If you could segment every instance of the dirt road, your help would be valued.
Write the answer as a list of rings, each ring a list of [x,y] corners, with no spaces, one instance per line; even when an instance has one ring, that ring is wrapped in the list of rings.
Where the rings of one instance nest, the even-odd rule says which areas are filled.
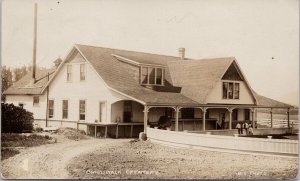
[[[103,147],[108,147],[117,143],[129,141],[120,139],[116,140],[113,139],[109,140],[97,139],[79,140],[81,141],[68,140],[63,138],[59,138],[57,143],[43,145],[38,147],[34,147],[28,148],[21,150],[21,153],[13,157],[7,159],[2,162],[2,177],[12,179],[24,179],[28,178],[33,179],[50,179],[69,178],[68,173],[65,168],[70,159],[75,158],[79,155],[83,153],[87,153],[92,152]]]

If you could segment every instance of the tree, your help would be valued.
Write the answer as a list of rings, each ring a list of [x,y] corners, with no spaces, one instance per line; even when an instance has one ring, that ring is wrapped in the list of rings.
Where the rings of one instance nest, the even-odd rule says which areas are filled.
[[[33,129],[33,113],[27,111],[21,107],[17,106],[12,105],[14,104],[1,103],[1,112],[2,110],[1,117],[1,129],[2,133],[18,133],[30,131],[30,133]]]
[[[3,95],[3,91],[4,91],[12,85],[12,72],[10,68],[5,66],[3,66],[2,69],[2,88],[1,92],[2,90],[1,100],[4,101],[5,101],[5,96]]]

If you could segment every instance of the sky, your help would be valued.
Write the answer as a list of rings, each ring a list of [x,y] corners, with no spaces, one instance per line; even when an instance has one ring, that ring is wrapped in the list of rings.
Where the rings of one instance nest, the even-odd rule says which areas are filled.
[[[59,57],[64,58],[75,43],[97,46],[122,49],[174,56],[178,56],[178,48],[183,46],[186,50],[186,57],[197,59],[234,56],[237,60],[251,87],[258,93],[271,98],[298,105],[299,89],[299,0],[293,0],[167,0],[65,0],[3,0],[1,15],[1,57],[2,65],[14,67],[31,64],[33,48],[33,22],[34,2],[38,2],[37,65],[48,67],[53,66],[53,61]]]

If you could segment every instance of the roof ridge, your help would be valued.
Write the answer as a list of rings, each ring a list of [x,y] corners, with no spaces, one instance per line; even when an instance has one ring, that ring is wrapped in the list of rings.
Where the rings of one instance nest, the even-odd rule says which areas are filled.
[[[91,45],[77,44],[74,45],[84,46],[97,48],[101,48],[105,49],[114,50],[125,51],[129,52],[140,53],[152,55],[161,56],[176,58],[180,59],[178,58],[180,57],[169,55],[159,54],[146,52],[136,51],[123,49],[115,48],[104,47]]]

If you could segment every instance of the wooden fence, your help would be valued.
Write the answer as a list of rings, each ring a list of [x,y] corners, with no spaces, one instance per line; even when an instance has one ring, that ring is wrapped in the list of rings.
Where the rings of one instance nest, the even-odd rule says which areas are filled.
[[[274,154],[297,156],[298,154],[298,140],[292,140],[261,138],[249,138],[233,136],[224,136],[216,135],[200,134],[183,132],[179,132],[164,130],[156,129],[148,127],[147,130],[147,138],[151,141],[170,146],[191,148],[206,149],[221,151],[223,151],[252,152]]]

